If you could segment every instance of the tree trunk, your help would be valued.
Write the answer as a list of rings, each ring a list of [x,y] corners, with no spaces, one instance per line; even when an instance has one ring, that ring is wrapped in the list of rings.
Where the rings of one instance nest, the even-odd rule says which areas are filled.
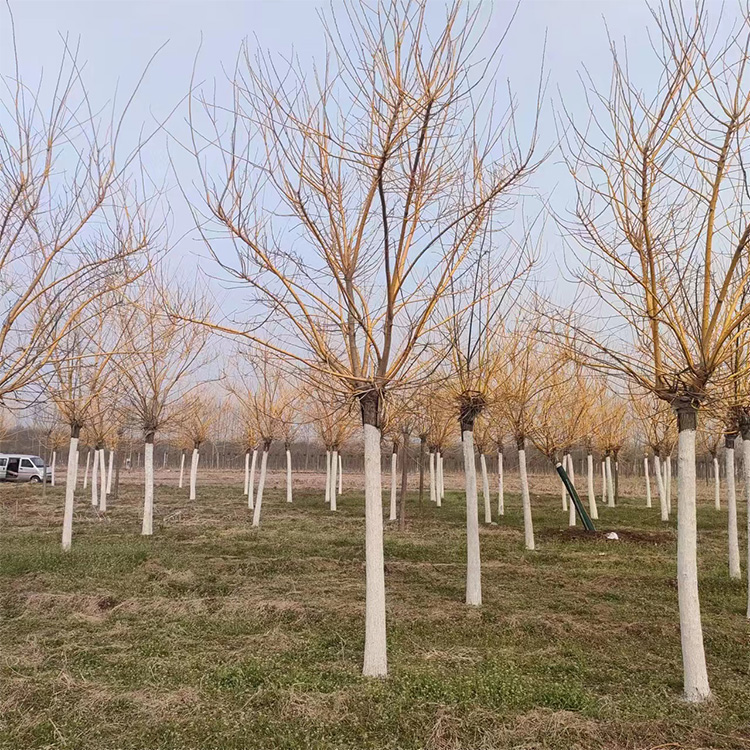
[[[604,459],[602,459],[601,466],[602,492],[602,504],[607,506],[607,492],[606,469],[606,463]]]
[[[363,667],[363,675],[371,677],[387,677],[387,653],[382,508],[381,467],[380,445],[381,435],[379,428],[374,423],[377,417],[367,413],[363,405],[365,497],[366,569],[366,600],[365,641]]]
[[[341,452],[339,452],[338,457],[338,492],[340,496],[343,492],[343,461]]]
[[[249,476],[250,454],[250,450],[246,449],[244,460],[244,488],[243,493],[246,497],[248,493]]]
[[[106,478],[107,480],[106,466],[105,449],[101,447],[95,459],[99,461],[99,481],[100,485],[99,494],[99,508],[104,514],[107,510]]]
[[[113,494],[113,499],[118,499],[119,497],[120,474],[121,462],[121,455],[119,449],[115,453],[115,468]]]
[[[189,481],[189,500],[196,500],[197,467],[198,469],[199,455],[199,449],[195,446],[192,451]]]
[[[325,491],[325,503],[330,506],[331,499],[330,495],[331,479],[331,453],[330,449],[326,449],[326,468]]]
[[[445,495],[443,467],[443,459],[442,454],[439,450],[436,455],[437,492],[436,497],[436,503],[437,507],[441,507]]]
[[[695,448],[697,414],[695,410],[680,409],[678,413],[678,511],[677,574],[681,640],[683,661],[685,698],[691,702],[701,702],[711,697],[705,659],[699,601],[697,565],[696,485]]]
[[[63,525],[62,540],[62,548],[65,552],[71,549],[72,541],[72,525],[74,509],[74,499],[77,480],[77,468],[79,433],[78,427],[71,430],[67,466],[65,488],[65,499]]]
[[[114,450],[110,448],[109,457],[106,488],[106,494],[111,496],[112,492],[113,471],[114,467]]]
[[[254,482],[257,459],[257,449],[253,449],[251,463],[247,494],[248,500],[248,510],[254,510]]]
[[[184,450],[181,452],[180,469],[178,485],[178,489],[183,489],[184,479],[185,453]]]
[[[145,478],[144,507],[142,527],[142,535],[153,535],[153,515],[154,493],[154,468],[153,457],[154,455],[153,434],[147,434],[145,439],[144,458]]]
[[[56,455],[57,451],[53,449],[52,453],[50,469],[50,485],[55,487],[56,481],[55,471],[56,469]]]
[[[99,503],[98,494],[98,479],[99,457],[99,450],[95,447],[93,453],[93,457],[91,475],[91,501],[92,507],[98,507]]]
[[[480,606],[482,602],[481,581],[481,564],[478,515],[478,505],[476,471],[476,462],[474,450],[473,429],[467,429],[462,425],[462,439],[466,489],[467,564],[466,587],[466,605]]]
[[[402,444],[402,454],[401,481],[399,511],[398,518],[400,531],[404,531],[406,523],[406,499],[408,487],[408,465],[409,455],[408,450],[410,435],[404,432]]]
[[[652,501],[650,480],[649,471],[649,465],[648,456],[644,456],[644,471],[646,490],[646,507],[651,509],[652,505]]]
[[[714,502],[716,510],[720,510],[721,506],[720,495],[720,483],[719,462],[717,456],[713,456],[713,460],[714,488]]]
[[[331,452],[331,465],[330,482],[329,495],[330,509],[333,511],[337,511],[337,483],[338,451],[334,448]]]
[[[286,451],[286,503],[293,503],[292,478],[292,472],[291,451],[287,446]]]
[[[561,491],[561,502],[563,511],[568,511],[568,504],[567,491],[563,483]],[[564,454],[562,464],[563,468],[567,470],[567,454]]]
[[[614,487],[612,469],[612,462],[611,457],[608,453],[605,457],[607,493],[607,503],[609,508],[614,508],[615,504]]]
[[[613,487],[615,505],[619,503],[619,468],[618,453],[616,450],[613,455]]]
[[[728,521],[729,576],[733,579],[741,578],[736,496],[735,463],[735,435],[727,435],[725,439],[725,451]]]
[[[429,463],[430,485],[430,501],[436,504],[439,489],[436,485],[435,457],[435,453],[431,450],[429,454]]]
[[[519,469],[521,485],[524,526],[525,545],[526,549],[531,551],[535,550],[535,544],[532,515],[531,510],[529,486],[527,473],[526,462],[525,442],[522,437],[518,442],[518,451]]]
[[[255,502],[252,526],[257,528],[260,524],[263,495],[266,476],[268,453],[270,446],[264,445],[261,463],[259,480]]]
[[[86,489],[88,485],[88,477],[90,461],[90,450],[88,450],[86,457],[86,463],[84,476],[83,481],[83,489]]]
[[[484,504],[484,522],[488,525],[492,523],[491,514],[491,502],[489,486],[489,482],[485,455],[480,453],[480,462],[482,477],[483,498]]]
[[[743,432],[742,436],[743,440],[743,469],[744,491],[747,514],[747,550],[748,554],[747,561],[748,603],[746,613],[746,617],[750,620],[750,429],[743,428]]]
[[[576,527],[576,511],[575,504],[571,498],[568,498],[568,509],[569,519],[568,517],[569,527]],[[563,464],[565,469],[568,474],[570,482],[574,486],[574,480],[573,461],[571,455],[567,453],[567,467]]]
[[[665,464],[666,465],[665,478],[665,490],[668,512],[671,516],[672,510],[671,494],[672,478],[672,460],[671,455],[667,457]]]
[[[422,505],[424,492],[425,464],[425,457],[426,437],[420,435],[419,471],[419,492],[418,501],[420,506]],[[431,499],[434,503],[434,489],[434,458],[433,453],[431,450],[430,453],[431,469],[431,485],[430,487]]]
[[[593,456],[590,452],[587,456],[587,473],[588,485],[589,511],[592,520],[598,520],[598,510],[594,482]]]
[[[389,520],[390,521],[396,520],[397,514],[397,480],[396,476],[397,466],[397,449],[394,443],[391,458],[391,476],[390,497]]]
[[[498,452],[498,516],[504,516],[504,479],[503,452],[501,448]]]

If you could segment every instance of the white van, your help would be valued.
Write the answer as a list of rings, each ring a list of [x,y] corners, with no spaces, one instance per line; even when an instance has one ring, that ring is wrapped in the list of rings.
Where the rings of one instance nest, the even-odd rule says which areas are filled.
[[[7,481],[40,483],[44,481],[46,471],[47,471],[44,460],[38,456],[22,454],[0,454],[0,481]]]

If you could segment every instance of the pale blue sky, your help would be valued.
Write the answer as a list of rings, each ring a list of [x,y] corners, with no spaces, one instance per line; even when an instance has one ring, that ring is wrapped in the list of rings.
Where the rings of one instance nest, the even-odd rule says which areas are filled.
[[[204,81],[223,80],[222,64],[230,68],[243,38],[256,38],[260,47],[280,53],[294,49],[303,60],[321,56],[323,39],[317,13],[330,5],[312,0],[189,1],[183,0],[12,0],[23,75],[28,84],[43,68],[47,77],[54,73],[61,54],[61,33],[81,42],[81,58],[86,61],[85,79],[93,102],[106,103],[117,84],[122,94],[129,92],[152,54],[164,43],[139,93],[129,119],[133,134],[144,120],[148,125],[165,116],[187,93],[194,58],[202,39],[197,78]],[[648,83],[651,57],[644,31],[649,21],[648,7],[639,0],[524,0],[504,49],[502,70],[518,94],[522,113],[532,111],[538,81],[540,53],[547,35],[548,100],[541,127],[541,150],[552,146],[555,136],[551,105],[561,90],[569,108],[582,110],[581,85],[577,77],[584,63],[606,88],[610,67],[605,21],[615,38],[627,37],[634,67]],[[554,202],[561,209],[569,193],[569,182],[555,154],[534,178],[534,187],[544,195],[554,192]],[[501,33],[516,2],[484,2],[482,11],[491,16],[488,45]],[[203,247],[187,236],[173,252],[185,268],[199,262],[210,270]],[[164,135],[160,135],[144,155],[152,174],[168,173]],[[169,193],[174,210],[174,238],[190,230],[190,217],[176,188]],[[4,74],[9,72],[8,11],[1,9],[0,60]],[[545,277],[555,277],[559,245],[552,224],[546,237],[548,261]],[[184,109],[179,110],[169,127],[179,138],[184,132]],[[172,145],[178,169],[189,173],[192,163]],[[439,15],[444,7],[442,0],[430,0]]]

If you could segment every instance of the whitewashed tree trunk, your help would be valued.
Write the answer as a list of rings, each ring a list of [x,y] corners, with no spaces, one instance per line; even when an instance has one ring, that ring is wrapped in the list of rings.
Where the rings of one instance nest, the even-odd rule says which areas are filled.
[[[472,430],[464,429],[462,433],[462,441],[466,488],[466,513],[467,547],[466,605],[480,606],[482,602],[481,581],[481,561],[479,537],[478,506],[476,471],[476,463]]]
[[[666,467],[665,474],[665,491],[667,503],[667,508],[670,516],[672,512],[671,491],[672,483],[672,458],[670,454],[667,458],[665,463]]]
[[[587,473],[588,485],[589,511],[590,515],[593,520],[598,520],[598,510],[594,482],[593,456],[590,452],[587,456]]]
[[[735,466],[735,439],[727,437],[725,451],[728,521],[729,577],[736,580],[741,577],[736,497]]]
[[[438,491],[436,503],[438,507],[441,507],[445,495],[444,472],[444,465],[442,453],[439,450],[436,455],[438,480]]]
[[[504,478],[503,455],[502,449],[498,453],[498,516],[504,516]]]
[[[648,456],[644,456],[644,471],[646,490],[646,507],[651,509],[652,505],[652,500],[650,480],[649,471],[649,463]]]
[[[568,498],[568,509],[569,519],[568,517],[569,527],[576,527],[576,512],[575,505],[571,498]],[[574,485],[574,474],[572,456],[568,454],[566,455],[567,461],[567,467],[564,465],[569,477],[570,482]]]
[[[180,489],[182,489],[184,484],[184,474],[185,458],[185,454],[184,449],[181,453],[180,468],[178,487]]]
[[[612,463],[610,455],[606,455],[605,458],[607,491],[607,502],[609,508],[615,508],[614,487],[612,472]]]
[[[664,477],[664,469],[659,455],[655,455],[654,460],[655,471],[660,502],[661,521],[669,521],[669,512],[666,497],[666,491]]]
[[[56,457],[57,451],[53,450],[51,459],[50,472],[50,485],[55,487],[56,481]]]
[[[567,491],[563,483],[561,493],[562,511],[568,511],[568,504]],[[567,468],[567,454],[564,454],[562,464],[563,468]]]
[[[524,447],[519,447],[518,454],[520,479],[521,483],[523,516],[524,520],[524,526],[525,546],[527,550],[535,551],[535,544],[532,515],[531,510],[529,486],[526,464],[526,455]]]
[[[397,454],[395,450],[391,453],[391,475],[390,498],[389,521],[394,521],[397,517],[397,479],[396,475],[397,469]]]
[[[743,439],[743,481],[747,515],[747,551],[748,555],[747,562],[748,603],[746,613],[746,617],[750,620],[750,430],[744,430]]]
[[[107,512],[106,480],[107,476],[106,469],[106,464],[105,449],[103,448],[98,451],[98,455],[95,457],[99,462],[99,471],[100,475],[99,480],[100,484],[99,495],[99,508],[101,512]]]
[[[334,449],[331,456],[331,467],[330,486],[329,495],[331,508],[332,512],[337,510],[337,479],[338,457],[338,451]]]
[[[683,661],[685,698],[691,702],[700,702],[710,698],[710,692],[704,650],[698,588],[697,555],[696,490],[695,444],[696,434],[696,415],[694,411],[687,414],[683,412],[678,413],[679,428],[678,449],[678,484],[677,493],[678,511],[677,574],[681,640]]]
[[[71,549],[72,541],[72,526],[74,509],[75,493],[77,480],[78,446],[79,438],[71,436],[69,446],[65,486],[65,499],[63,525],[62,540],[62,548],[65,552]]]
[[[325,503],[329,505],[331,500],[330,496],[330,492],[331,464],[331,451],[327,449],[326,454],[326,467],[325,490]]]
[[[437,503],[437,496],[439,491],[436,485],[436,478],[435,455],[434,451],[429,451],[429,469],[430,491],[430,502]]]
[[[112,485],[114,465],[114,457],[115,453],[114,449],[110,449],[109,456],[107,476],[106,493],[108,495],[112,494]]]
[[[260,472],[257,491],[255,502],[252,526],[257,527],[260,525],[263,495],[266,477],[267,463],[269,447],[264,446],[261,462]]]
[[[606,469],[606,465],[604,460],[602,460],[601,465],[602,492],[602,504],[605,505],[607,504],[607,492]]]
[[[83,489],[86,489],[88,485],[88,479],[90,460],[90,449],[86,455],[86,463],[83,481]]]
[[[721,506],[720,493],[720,481],[719,462],[717,456],[713,456],[714,489],[714,502],[716,510],[720,510]]]
[[[99,451],[95,447],[93,457],[91,475],[91,503],[93,507],[98,507],[99,503],[98,496],[98,479],[99,457]]]
[[[286,503],[293,503],[292,476],[292,471],[291,452],[287,447],[286,452]]]
[[[366,575],[366,603],[365,642],[363,666],[363,675],[373,677],[387,677],[387,653],[384,564],[380,440],[380,431],[375,425],[366,423],[363,426],[364,440],[365,489]]]
[[[189,500],[195,500],[196,498],[197,471],[199,459],[199,449],[195,446],[192,451],[189,481]],[[210,463],[210,455],[209,457],[209,465]]]
[[[248,495],[249,477],[250,453],[249,449],[245,452],[244,471],[244,488],[243,493],[246,497]]]
[[[144,508],[142,526],[142,535],[153,535],[153,515],[154,493],[154,444],[147,439],[145,444],[144,453],[145,485],[144,492]]]
[[[484,507],[484,520],[485,524],[491,524],[491,500],[489,486],[489,482],[485,455],[480,453],[480,461],[482,476],[482,483]]]
[[[343,454],[339,453],[338,458],[338,491],[339,495],[343,494],[343,462],[342,455]]]
[[[254,482],[257,459],[257,449],[253,449],[251,462],[250,473],[248,483],[247,495],[248,497],[248,509],[253,510],[254,508]]]

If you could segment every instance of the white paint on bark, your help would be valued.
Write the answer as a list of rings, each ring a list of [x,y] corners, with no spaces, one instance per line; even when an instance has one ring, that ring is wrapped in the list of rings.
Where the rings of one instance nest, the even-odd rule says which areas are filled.
[[[576,512],[575,505],[570,496],[568,499],[569,527],[576,527]],[[570,482],[574,485],[574,475],[572,458],[569,453],[566,455],[567,461],[567,466],[566,468]]]
[[[191,458],[191,462],[189,482],[189,500],[196,500],[197,471],[199,459],[199,449],[194,447]],[[210,455],[209,457],[209,465],[210,463]]]
[[[100,483],[99,498],[99,508],[101,512],[106,512],[107,508],[106,479],[106,460],[105,449],[101,448],[98,452],[99,470],[100,477],[99,479]]]
[[[337,508],[337,478],[338,456],[338,452],[334,449],[331,455],[331,470],[329,494],[331,510],[336,512]]]
[[[260,472],[253,516],[252,526],[257,527],[260,525],[263,495],[266,477],[268,453],[268,449],[264,448],[262,455]]]
[[[589,512],[592,520],[598,520],[598,510],[594,482],[593,455],[589,453],[587,456],[587,469],[589,508]]]
[[[671,455],[667,457],[665,464],[666,468],[665,473],[665,491],[667,503],[667,508],[670,516],[672,512],[671,489],[672,485],[672,460]]]
[[[535,549],[535,544],[532,515],[531,511],[530,496],[526,462],[526,454],[525,449],[521,448],[518,452],[522,497],[522,503],[524,523],[525,548],[532,551]]]
[[[695,429],[683,429],[679,431],[678,446],[678,484],[677,491],[678,513],[678,555],[677,566],[680,627],[683,661],[685,698],[691,702],[701,702],[711,697],[705,659],[698,589],[696,504]]]
[[[252,453],[251,465],[247,491],[248,501],[248,508],[253,511],[254,507],[254,481],[257,458],[257,449],[254,449]]]
[[[142,526],[142,535],[153,535],[153,515],[154,493],[154,465],[153,461],[154,449],[153,443],[145,443],[144,456],[145,481],[144,496],[144,506]]]
[[[646,489],[646,507],[651,509],[652,505],[652,500],[650,480],[649,471],[649,463],[648,456],[644,456],[644,473]]]
[[[86,463],[83,481],[83,488],[86,489],[88,485],[88,478],[90,462],[90,449],[86,455]]]
[[[63,551],[70,551],[72,543],[72,525],[74,509],[75,490],[77,481],[78,443],[79,439],[71,436],[69,448],[66,477],[64,515],[63,521],[62,544]]]
[[[114,465],[114,457],[115,451],[112,449],[110,449],[109,456],[107,477],[106,490],[106,495],[112,494],[112,485]]]
[[[607,494],[607,501],[608,507],[613,508],[615,507],[614,489],[611,455],[606,455],[605,459]]]
[[[562,484],[561,494],[562,510],[564,511],[568,511],[568,504],[567,491],[564,484]],[[563,457],[562,465],[564,469],[567,467],[567,459],[568,457],[566,453]]]
[[[715,509],[719,511],[721,507],[720,490],[720,474],[718,457],[714,455],[713,460],[714,486],[714,499]]]
[[[246,497],[248,495],[249,475],[250,455],[250,451],[246,449],[244,464],[244,488],[243,493]]]
[[[438,450],[436,457],[437,487],[436,506],[441,507],[442,505],[442,500],[445,495],[443,464],[443,459],[442,455]]]
[[[499,450],[498,455],[498,516],[504,516],[504,475],[503,456],[503,452]]]
[[[380,443],[381,437],[380,430],[373,425],[365,424],[363,427],[364,439],[365,489],[366,576],[366,597],[365,644],[363,666],[363,675],[373,677],[387,677],[387,653],[384,564]]]
[[[183,451],[181,452],[180,469],[178,485],[178,488],[181,489],[183,488],[184,480],[185,452]]]
[[[286,451],[286,478],[287,482],[286,489],[286,503],[293,503],[292,477],[292,471],[291,452],[288,448]]]
[[[397,493],[397,479],[396,475],[397,469],[397,454],[394,450],[391,454],[391,476],[390,495],[389,522],[397,519],[397,505],[396,501]]]
[[[465,429],[462,433],[462,440],[466,490],[467,561],[466,586],[466,605],[478,606],[482,604],[481,579],[481,562],[479,536],[478,505],[476,470],[473,435],[473,431]]]
[[[98,496],[98,479],[99,457],[99,451],[95,448],[93,457],[91,475],[91,503],[93,507],[98,507],[99,503]]]
[[[746,617],[750,620],[750,438],[743,440],[743,479],[747,516],[747,544],[748,562],[747,566],[748,602],[746,613]]]
[[[491,524],[491,499],[490,495],[488,474],[485,455],[480,453],[480,461],[482,476],[482,483],[484,507],[484,520],[485,524]]]
[[[325,490],[325,503],[330,505],[330,493],[331,461],[331,451],[327,449],[326,454],[326,467]]]
[[[339,453],[338,458],[338,492],[340,496],[343,492],[343,464],[342,455],[343,454]]]
[[[728,519],[728,537],[729,571],[730,578],[737,579],[741,578],[737,513],[735,471],[735,452],[734,447],[727,447],[725,451]]]
[[[438,489],[435,483],[435,454],[430,450],[430,502],[437,503]]]
[[[53,450],[51,459],[50,472],[50,485],[55,487],[56,481],[56,457],[57,451]]]

